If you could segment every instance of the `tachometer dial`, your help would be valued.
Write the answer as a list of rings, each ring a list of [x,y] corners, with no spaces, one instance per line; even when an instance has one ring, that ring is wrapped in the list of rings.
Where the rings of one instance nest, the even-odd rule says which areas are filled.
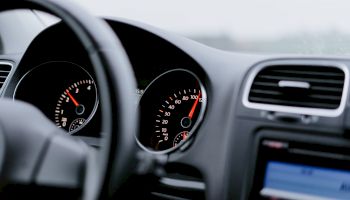
[[[63,61],[53,61],[49,62],[43,63],[33,68],[23,76],[16,87],[14,94],[14,99],[24,101],[30,103],[38,108],[51,120],[59,127],[61,127],[66,130],[69,134],[73,134],[81,136],[93,136],[100,137],[93,132],[99,132],[99,128],[100,122],[98,106],[98,92],[93,77],[86,69],[74,63]],[[91,126],[86,130],[81,129],[89,123]],[[95,110],[97,114],[95,120],[90,120],[95,116]]]
[[[63,91],[59,98],[57,102],[56,108],[54,112],[55,118],[55,122],[57,126],[65,129],[71,134],[75,132],[84,126],[90,119],[96,110],[97,100],[97,95],[96,86],[93,80],[86,79],[88,80],[81,80],[74,83]]]
[[[152,82],[143,95],[140,102],[141,112],[141,132],[138,138],[142,146],[151,151],[162,152],[174,149],[182,144],[190,138],[197,127],[203,116],[206,103],[206,93],[202,85],[196,75],[186,70],[173,70],[162,75]]]

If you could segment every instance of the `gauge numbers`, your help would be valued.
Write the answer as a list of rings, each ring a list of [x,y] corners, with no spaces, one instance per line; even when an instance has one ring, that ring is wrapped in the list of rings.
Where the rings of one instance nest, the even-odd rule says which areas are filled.
[[[138,144],[145,150],[155,153],[168,153],[180,147],[191,139],[203,118],[207,100],[206,92],[198,77],[193,73],[185,69],[175,69],[164,73],[157,77],[145,90],[142,96],[139,104],[141,117],[140,132],[137,138]]]
[[[97,99],[97,95],[96,86],[93,80],[88,79],[75,82],[63,91],[58,100],[54,113],[55,117],[54,118],[57,126],[64,129],[72,134],[83,127],[90,119],[96,110],[98,100]]]
[[[155,131],[153,135],[152,144],[155,150],[162,150],[174,147],[181,142],[186,140],[189,132],[192,128],[196,121],[198,117],[201,107],[202,100],[201,95],[201,91],[198,89],[182,89],[177,91],[169,96],[165,98],[162,105],[159,107],[158,112],[155,119]]]

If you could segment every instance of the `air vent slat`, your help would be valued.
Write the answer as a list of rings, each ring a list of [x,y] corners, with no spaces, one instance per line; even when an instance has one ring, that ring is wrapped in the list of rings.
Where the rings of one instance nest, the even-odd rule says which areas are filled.
[[[281,73],[285,74],[300,75],[304,75],[321,76],[326,77],[330,78],[328,77],[333,77],[338,78],[336,77],[342,78],[344,75],[341,73],[334,73],[330,72],[326,73],[322,72],[314,72],[316,71],[310,72],[305,71],[289,70],[270,70],[273,72]]]
[[[266,98],[253,97],[249,99],[252,101],[264,101],[264,103],[274,104],[290,106],[306,107],[315,108],[322,108],[327,107],[334,108],[334,105],[332,104],[324,103],[320,103],[302,102],[293,102],[286,100],[266,99],[268,98]]]
[[[334,97],[323,95],[308,95],[310,96],[306,99],[305,97],[301,96],[289,96],[281,94],[276,94],[278,93],[273,94],[272,92],[264,93],[260,91],[261,92],[252,92],[251,98],[249,100],[257,96],[260,98],[273,98],[279,100],[285,101],[289,101],[293,102],[296,101],[300,103],[298,104],[302,104],[305,102],[312,101],[316,102],[321,101],[328,103],[336,104],[340,99],[336,98],[338,97]]]
[[[0,76],[4,76],[6,78],[9,74],[9,72],[4,73],[6,72],[0,72]]]
[[[311,95],[315,94],[318,95],[323,95],[328,96],[332,95],[341,96],[342,90],[343,89],[334,89],[330,87],[326,87],[320,88],[312,87],[311,90],[308,91],[310,96]],[[265,94],[263,93],[276,94],[282,94],[283,92],[281,88],[277,86],[266,86],[254,85],[253,88],[255,88],[251,90],[251,93],[258,93]]]
[[[343,70],[337,67],[328,66],[294,65],[278,65],[274,66],[269,66],[264,68],[255,76],[249,92],[248,101],[252,103],[300,107],[328,109],[337,109],[340,105],[342,99],[345,76],[345,74]],[[287,87],[280,85],[281,81],[288,81],[294,83]],[[310,85],[306,88],[300,88],[296,85]]]
[[[279,89],[278,83],[264,82],[256,82],[253,84],[254,88],[270,90],[275,90]],[[311,89],[314,91],[318,91],[322,93],[322,92],[329,93],[327,92],[338,93],[342,93],[343,89],[341,88],[330,87],[324,86],[316,86],[316,83],[314,87],[313,85]]]
[[[278,87],[278,84],[277,83],[267,82],[263,82],[257,81],[253,83],[254,85],[263,86],[274,87]]]
[[[311,98],[319,99],[330,100],[340,101],[341,100],[341,96],[337,96],[323,95],[310,95]]]
[[[281,80],[286,80],[301,81],[305,81],[305,78],[301,77],[282,76],[280,76],[266,75],[263,75],[259,76],[259,79],[264,79]],[[343,84],[343,81],[341,80],[318,79],[312,78],[310,78],[306,81],[316,83],[321,83],[338,84]]]
[[[13,65],[3,62],[0,61],[0,89],[1,89],[7,78],[10,73],[12,66]]]
[[[264,94],[277,95],[281,95],[282,93],[277,91],[271,90],[254,89],[252,89],[251,92],[252,93]]]
[[[328,87],[318,86],[312,86],[312,89],[315,90],[319,91],[332,92],[338,92],[342,93],[343,89],[341,88]]]

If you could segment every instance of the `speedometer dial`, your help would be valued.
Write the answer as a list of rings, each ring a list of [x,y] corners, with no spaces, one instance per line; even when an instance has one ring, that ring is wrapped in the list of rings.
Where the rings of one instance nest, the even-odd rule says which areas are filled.
[[[188,132],[190,131],[197,120],[199,115],[202,104],[201,92],[200,89],[190,88],[188,89],[179,89],[174,91],[174,93],[164,99],[158,110],[157,118],[155,120],[154,127],[155,131],[152,137],[151,145],[157,150],[163,150],[177,146],[181,142],[186,140],[188,136]],[[176,133],[178,133],[182,136],[178,137],[177,138]]]
[[[148,150],[156,152],[163,152],[172,150],[180,146],[191,137],[193,133],[198,126],[203,116],[206,103],[206,93],[202,85],[196,75],[186,70],[174,70],[166,73],[157,78],[146,90],[140,101],[141,113],[141,132],[138,138],[140,144]]]

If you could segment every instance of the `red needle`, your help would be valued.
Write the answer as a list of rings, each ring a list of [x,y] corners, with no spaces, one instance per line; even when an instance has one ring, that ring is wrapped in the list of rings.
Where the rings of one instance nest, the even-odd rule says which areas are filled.
[[[201,93],[200,90],[198,96],[193,105],[188,116],[189,119],[192,119],[194,113],[198,103],[201,96]]]
[[[187,136],[186,137],[186,132],[183,132],[182,134],[183,140],[185,140]]]
[[[77,108],[79,105],[79,104],[76,100],[71,94],[67,88],[66,91],[66,92],[69,97],[72,101]]]

